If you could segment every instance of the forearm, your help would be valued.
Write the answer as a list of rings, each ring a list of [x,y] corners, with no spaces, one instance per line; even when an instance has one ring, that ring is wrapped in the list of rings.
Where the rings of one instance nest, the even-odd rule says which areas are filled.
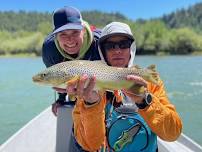
[[[46,50],[42,50],[42,57],[43,63],[44,63],[46,67],[50,67],[50,66],[54,65],[53,61],[50,59],[49,54],[46,53]]]
[[[169,101],[165,92],[163,84],[161,84],[161,86],[153,88],[150,85],[148,88],[149,92],[151,92],[153,98],[152,100],[152,104],[147,107],[144,109],[139,109],[139,112],[145,120],[152,130],[155,133],[161,138],[164,140],[169,141],[173,141],[177,139],[180,135],[182,130],[182,123],[181,119],[176,111],[175,107]]]
[[[105,117],[104,110],[105,105],[105,101],[102,99],[99,103],[94,106],[87,108],[82,100],[77,101],[76,107],[75,107],[73,115],[74,119],[74,133],[78,143],[86,150],[90,151],[94,151],[99,149],[102,145],[104,140],[105,134],[105,125],[104,121]]]
[[[182,123],[180,118],[175,109],[173,105],[169,104],[170,105],[164,105],[155,97],[153,97],[153,99],[152,104],[148,107],[144,109],[140,109],[139,112],[152,130],[158,136],[162,139],[168,141],[173,141],[177,139],[181,133],[182,129]]]

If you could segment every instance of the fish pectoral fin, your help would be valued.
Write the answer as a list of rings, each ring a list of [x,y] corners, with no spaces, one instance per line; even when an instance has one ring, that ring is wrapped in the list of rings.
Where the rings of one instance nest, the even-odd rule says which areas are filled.
[[[81,77],[77,75],[77,76],[74,77],[66,82],[67,85],[73,84],[77,82],[80,78]]]

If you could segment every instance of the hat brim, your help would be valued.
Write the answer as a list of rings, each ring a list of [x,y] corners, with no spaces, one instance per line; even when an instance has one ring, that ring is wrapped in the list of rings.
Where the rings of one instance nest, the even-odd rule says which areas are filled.
[[[110,33],[112,34],[108,34],[104,36],[99,39],[99,44],[106,40],[107,39],[112,36],[123,36],[127,37],[132,40],[134,41],[134,37],[128,34],[124,33]]]
[[[53,31],[52,34],[55,34],[62,31],[67,30],[75,30],[73,29],[78,30],[82,30],[84,28],[83,25],[79,24],[68,24],[63,26],[62,26],[59,28]]]

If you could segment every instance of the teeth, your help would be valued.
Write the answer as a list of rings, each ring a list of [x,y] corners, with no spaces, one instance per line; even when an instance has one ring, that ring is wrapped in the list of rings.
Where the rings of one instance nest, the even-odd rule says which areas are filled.
[[[73,45],[69,44],[65,46],[67,46],[67,47],[71,48],[76,46],[76,44],[71,44]]]

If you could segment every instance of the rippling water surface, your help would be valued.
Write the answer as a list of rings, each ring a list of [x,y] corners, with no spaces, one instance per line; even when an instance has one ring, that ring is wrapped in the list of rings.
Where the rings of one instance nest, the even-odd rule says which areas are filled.
[[[26,123],[30,120],[40,112],[51,104],[54,99],[54,94],[51,88],[38,86],[32,83],[31,79],[32,75],[45,68],[40,58],[0,58],[0,144],[1,144]],[[148,66],[150,64],[156,64],[162,79],[165,83],[166,88],[169,97],[172,102],[176,107],[183,121],[183,132],[197,142],[202,145],[202,129],[201,131],[202,122],[201,118],[202,114],[202,56],[168,56],[164,57],[146,56],[137,56],[134,62],[144,67]]]

